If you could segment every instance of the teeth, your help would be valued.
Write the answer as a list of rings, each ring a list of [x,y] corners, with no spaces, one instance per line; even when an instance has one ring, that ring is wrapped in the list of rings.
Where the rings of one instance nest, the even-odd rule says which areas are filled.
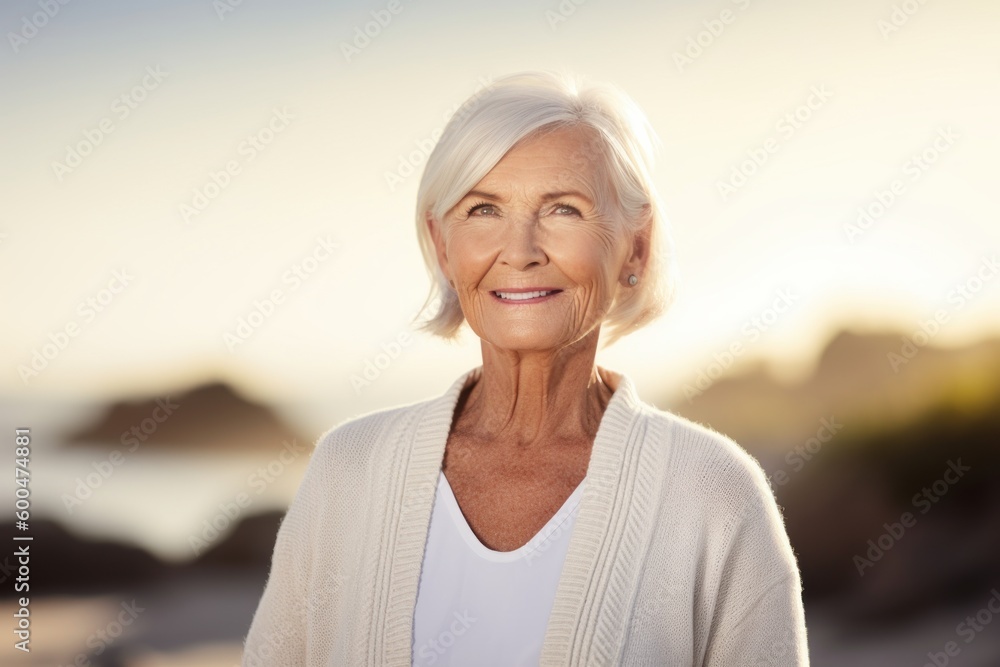
[[[504,299],[515,300],[525,300],[535,298],[553,293],[553,291],[532,291],[534,292],[511,293],[497,292],[498,296]]]

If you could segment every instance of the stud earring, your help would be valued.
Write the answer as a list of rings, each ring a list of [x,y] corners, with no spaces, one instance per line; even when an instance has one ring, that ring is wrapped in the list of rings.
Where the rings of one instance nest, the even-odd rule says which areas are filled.
[[[629,285],[633,286],[637,284],[638,280],[637,276],[633,274],[631,274],[628,279]]]

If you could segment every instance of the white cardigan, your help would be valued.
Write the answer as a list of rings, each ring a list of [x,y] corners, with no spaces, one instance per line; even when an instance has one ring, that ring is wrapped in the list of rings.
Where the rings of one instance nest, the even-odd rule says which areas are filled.
[[[619,380],[595,437],[585,485],[545,637],[540,665],[793,666],[809,666],[799,569],[768,481],[757,461],[735,442],[711,430],[640,401],[628,375],[614,374]],[[468,379],[483,372],[481,365],[461,375],[442,396],[348,419],[321,437],[297,493],[277,533],[270,574],[244,646],[243,666],[411,666],[413,618],[420,572],[439,472],[457,400]]]

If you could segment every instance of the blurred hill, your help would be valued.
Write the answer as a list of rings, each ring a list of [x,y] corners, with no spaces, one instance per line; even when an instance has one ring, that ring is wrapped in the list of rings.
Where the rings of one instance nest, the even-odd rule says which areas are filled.
[[[912,347],[902,354],[905,341],[899,334],[865,335],[845,331],[832,338],[810,375],[800,382],[785,383],[775,379],[764,364],[748,365],[735,375],[718,379],[692,400],[674,394],[665,401],[672,411],[709,426],[735,439],[757,458],[769,476],[802,572],[806,600],[833,599],[859,631],[884,628],[937,605],[981,595],[1000,582],[1000,399],[1000,340],[989,340],[961,348]],[[904,513],[910,513],[913,526],[900,526]],[[823,420],[837,425],[835,432],[823,431]],[[954,470],[968,468],[960,477]]]
[[[821,418],[832,416],[842,421],[901,426],[943,402],[959,402],[969,410],[982,405],[1000,391],[1000,340],[995,339],[960,348],[917,347],[915,355],[908,359],[900,353],[905,341],[899,334],[862,334],[843,330],[829,341],[809,376],[801,382],[785,383],[777,379],[764,363],[747,364],[733,374],[719,379],[690,401],[679,391],[664,397],[657,403],[674,412],[724,433],[752,451],[783,449],[790,443],[801,443],[814,434]]]
[[[32,658],[26,662],[19,656],[17,664],[67,664],[111,667],[140,664],[229,665],[238,664],[240,648],[264,587],[281,512],[270,512],[246,518],[197,560],[182,564],[165,563],[140,548],[81,537],[50,521],[34,520],[31,528],[36,539],[32,557],[32,612],[35,635],[46,640],[32,647]],[[123,602],[140,611],[136,624],[120,637],[122,626],[113,624]],[[203,662],[186,656],[185,651],[223,653],[227,658]],[[115,641],[109,644],[95,640],[97,628],[104,628]],[[3,586],[0,603],[14,596],[13,586]],[[15,531],[12,521],[3,525],[8,536]],[[10,576],[10,556],[0,566]],[[140,652],[157,656],[139,661],[136,657]]]
[[[194,577],[208,577],[221,572],[246,578],[251,586],[262,588],[269,568],[277,531],[284,513],[269,511],[244,518],[195,560],[177,564],[164,562],[141,547],[87,537],[68,530],[57,522],[46,520],[33,520],[31,524],[32,537],[46,548],[34,551],[32,556],[33,592],[39,595],[98,595],[110,592],[126,593],[169,581],[175,582]],[[18,535],[12,521],[3,524],[3,535]],[[0,597],[15,596],[14,587],[4,587]],[[7,572],[7,562],[0,563],[0,574]],[[72,567],[67,567],[67,554],[72,554]]]
[[[120,444],[130,446],[137,442],[147,442],[174,449],[206,451],[212,450],[247,451],[277,449],[284,442],[312,443],[312,438],[299,432],[276,414],[272,408],[246,399],[226,384],[216,382],[196,387],[182,393],[135,400],[121,400],[107,407],[93,423],[67,436],[68,444],[95,443]]]
[[[846,427],[796,473],[789,467],[789,482],[773,487],[802,570],[806,599],[839,595],[850,611],[846,616],[862,627],[867,623],[900,620],[936,605],[973,598],[1000,584],[1000,430],[1000,393],[974,413],[947,400],[904,426],[888,426],[879,430]]]

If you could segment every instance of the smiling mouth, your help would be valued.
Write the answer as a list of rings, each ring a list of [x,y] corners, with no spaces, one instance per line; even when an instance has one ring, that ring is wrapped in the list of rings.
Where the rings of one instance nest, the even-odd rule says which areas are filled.
[[[516,292],[494,291],[490,293],[496,297],[503,301],[519,302],[524,301],[532,301],[547,297],[561,292],[563,290],[535,290],[537,291]]]

